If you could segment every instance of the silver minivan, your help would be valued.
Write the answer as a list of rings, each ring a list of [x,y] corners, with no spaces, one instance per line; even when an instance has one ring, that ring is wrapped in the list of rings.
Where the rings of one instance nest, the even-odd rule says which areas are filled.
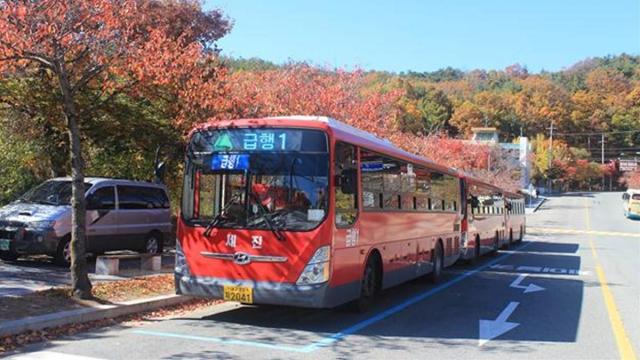
[[[163,249],[163,241],[169,237],[172,229],[170,204],[165,186],[161,184],[118,179],[90,177],[85,179],[87,207],[86,220],[87,232],[86,245],[87,253],[98,254],[115,250],[132,250],[149,253],[161,253]],[[34,188],[12,203],[0,208],[0,258],[7,260],[15,260],[19,255],[34,254],[45,254],[53,256],[58,263],[66,265],[70,260],[71,205],[71,178],[55,178],[45,182]]]

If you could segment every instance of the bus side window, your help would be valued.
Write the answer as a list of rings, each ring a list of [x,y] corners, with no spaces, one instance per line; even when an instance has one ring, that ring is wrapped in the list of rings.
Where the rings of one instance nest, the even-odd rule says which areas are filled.
[[[357,197],[358,191],[351,193],[343,193],[341,187],[337,183],[334,187],[335,191],[335,218],[336,226],[341,227],[345,227],[353,225],[356,221],[358,210],[358,201]],[[357,165],[356,150],[355,146],[349,144],[338,142],[335,147],[335,157],[334,164],[336,181],[340,181],[341,177],[349,172],[357,171]]]

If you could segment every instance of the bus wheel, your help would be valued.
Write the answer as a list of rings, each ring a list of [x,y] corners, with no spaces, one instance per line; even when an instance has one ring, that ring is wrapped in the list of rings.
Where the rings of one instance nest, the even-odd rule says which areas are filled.
[[[374,302],[375,297],[380,287],[379,285],[380,280],[379,275],[381,273],[377,257],[375,255],[369,257],[363,275],[361,286],[360,297],[355,303],[355,311],[362,313],[368,311]]]
[[[518,243],[522,242],[524,234],[524,231],[523,226],[520,226],[520,231],[518,239]]]
[[[494,238],[493,250],[492,248],[492,253],[495,254],[498,252],[499,246],[499,234],[497,231]]]
[[[433,265],[433,269],[428,278],[431,283],[437,283],[441,280],[442,276],[443,264],[443,251],[441,243],[438,241],[433,253],[432,261]]]

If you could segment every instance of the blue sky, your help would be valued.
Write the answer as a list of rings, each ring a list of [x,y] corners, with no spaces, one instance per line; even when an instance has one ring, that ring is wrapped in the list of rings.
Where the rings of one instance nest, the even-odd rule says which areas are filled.
[[[235,24],[231,33],[219,41],[223,54],[238,57],[257,57],[279,63],[289,60],[306,61],[322,66],[371,69],[393,71],[430,71],[449,66],[466,70],[477,69],[501,69],[516,62],[525,65],[530,71],[559,70],[585,58],[625,52],[636,55],[640,54],[640,0],[426,0],[368,1],[342,0],[313,1],[293,0],[206,0],[205,9],[218,8],[234,20]]]

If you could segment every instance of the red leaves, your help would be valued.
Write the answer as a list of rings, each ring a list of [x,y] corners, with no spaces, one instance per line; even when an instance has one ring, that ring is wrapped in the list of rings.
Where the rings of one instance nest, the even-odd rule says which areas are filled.
[[[627,187],[630,188],[636,189],[640,189],[640,170],[636,170],[636,171],[625,173],[625,175],[621,179],[621,183],[626,184]]]
[[[202,11],[199,2],[192,0],[176,0],[161,2],[146,0],[107,0],[61,1],[48,0],[35,2],[10,1],[1,3],[3,15],[0,19],[0,71],[37,72],[42,66],[59,75],[66,72],[70,87],[77,91],[87,87],[101,90],[105,93],[123,92],[131,96],[166,102],[175,122],[179,124],[201,120],[216,112],[222,99],[219,78],[226,73],[219,69],[214,53],[204,48],[230,31],[231,23],[218,11]]]

